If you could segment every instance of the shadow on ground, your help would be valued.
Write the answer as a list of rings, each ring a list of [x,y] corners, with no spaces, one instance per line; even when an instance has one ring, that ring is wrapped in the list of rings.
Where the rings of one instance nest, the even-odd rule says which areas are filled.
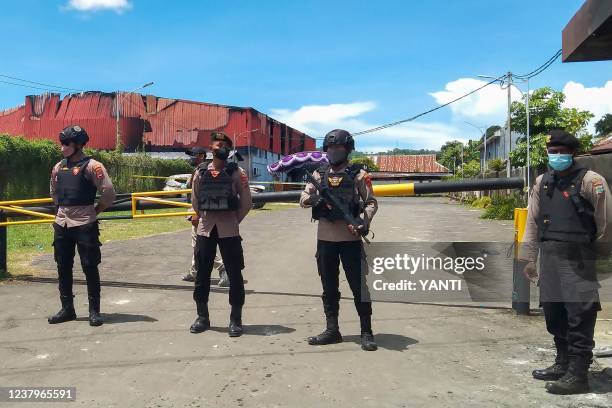
[[[131,314],[117,313],[108,313],[110,314],[100,313],[104,321],[104,324],[117,324],[122,323],[143,322],[147,322],[151,323],[159,320],[146,315]],[[80,321],[87,321],[89,317],[80,317],[75,320]]]
[[[296,329],[280,325],[243,325],[244,335],[267,336],[275,336],[273,335],[292,333]],[[225,333],[228,331],[228,327],[212,326],[209,330],[217,332]]]
[[[418,343],[418,340],[405,336],[396,334],[386,333],[381,333],[379,334],[375,334],[375,340],[379,348],[383,348],[389,350],[402,352],[408,349],[408,346],[413,345]],[[360,336],[354,335],[347,336],[343,336],[344,341],[349,341],[357,344],[361,344]]]

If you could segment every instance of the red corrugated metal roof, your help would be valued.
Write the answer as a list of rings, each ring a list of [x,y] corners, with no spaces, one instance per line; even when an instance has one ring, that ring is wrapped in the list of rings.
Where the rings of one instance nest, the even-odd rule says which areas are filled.
[[[119,93],[120,109],[120,123],[122,142],[129,150],[141,144],[147,145],[153,149],[190,147],[196,145],[207,146],[211,131],[222,131],[235,138],[237,146],[251,145],[265,150],[283,154],[315,148],[315,140],[253,109],[199,102],[130,93]],[[57,93],[27,96],[25,105],[14,109],[0,112],[0,131],[29,138],[44,138],[55,139],[62,127],[77,123],[87,130],[91,139],[90,146],[102,149],[112,149],[115,145],[116,134],[115,125],[117,93],[85,92],[86,93],[66,95],[62,101]]]
[[[447,173],[448,169],[436,162],[436,154],[427,154],[425,155],[381,155],[373,156],[373,159],[381,172],[392,172],[415,173]]]

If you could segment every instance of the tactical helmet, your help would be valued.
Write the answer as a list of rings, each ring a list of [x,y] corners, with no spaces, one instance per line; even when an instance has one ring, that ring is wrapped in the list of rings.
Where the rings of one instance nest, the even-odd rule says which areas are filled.
[[[336,129],[331,131],[326,134],[323,143],[323,151],[327,152],[329,146],[334,145],[344,145],[349,153],[354,150],[355,146],[353,137],[348,131],[340,129]]]
[[[77,125],[71,125],[62,130],[59,135],[59,139],[61,143],[66,145],[73,142],[85,145],[89,141],[89,137],[87,133],[84,129]]]

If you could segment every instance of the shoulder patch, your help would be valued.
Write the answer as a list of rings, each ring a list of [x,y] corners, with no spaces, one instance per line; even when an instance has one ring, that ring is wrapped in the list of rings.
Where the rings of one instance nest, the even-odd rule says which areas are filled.
[[[366,185],[369,189],[372,189],[372,181],[370,176],[369,173],[365,172],[363,179]]]
[[[601,177],[597,176],[591,180],[592,190],[593,193],[599,195],[603,195],[605,192],[604,183]]]
[[[92,169],[97,179],[103,179],[104,177],[104,172],[102,164],[98,163],[94,163],[96,164],[93,164]]]

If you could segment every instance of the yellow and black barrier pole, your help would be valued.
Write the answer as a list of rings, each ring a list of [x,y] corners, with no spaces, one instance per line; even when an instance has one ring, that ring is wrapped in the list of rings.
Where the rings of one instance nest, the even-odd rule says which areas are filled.
[[[524,181],[522,177],[514,177],[510,178],[503,178],[455,181],[424,182],[410,183],[378,184],[373,186],[374,196],[411,196],[423,194],[430,194],[456,192],[492,190],[517,189],[521,189],[524,185]]]
[[[123,215],[100,216],[99,220],[111,220],[145,218],[189,215],[193,214],[191,206],[186,197],[190,190],[136,192],[118,195],[119,199],[104,211],[129,211],[131,214]],[[423,183],[403,183],[374,185],[373,189],[376,196],[410,196],[422,194],[429,194],[453,192],[510,189],[520,189],[524,186],[522,178],[503,178],[495,179],[433,182]],[[0,268],[6,270],[7,238],[6,226],[21,225],[45,223],[52,223],[55,217],[55,207],[51,198],[40,198],[36,199],[0,201]],[[254,203],[289,202],[298,202],[301,194],[300,190],[278,192],[269,192],[254,194],[252,198]],[[152,209],[172,208],[179,207],[184,211],[154,214],[146,214],[137,212]],[[37,219],[14,221],[14,217],[37,217]],[[166,196],[180,196],[180,198]],[[38,204],[43,206],[33,207]]]

